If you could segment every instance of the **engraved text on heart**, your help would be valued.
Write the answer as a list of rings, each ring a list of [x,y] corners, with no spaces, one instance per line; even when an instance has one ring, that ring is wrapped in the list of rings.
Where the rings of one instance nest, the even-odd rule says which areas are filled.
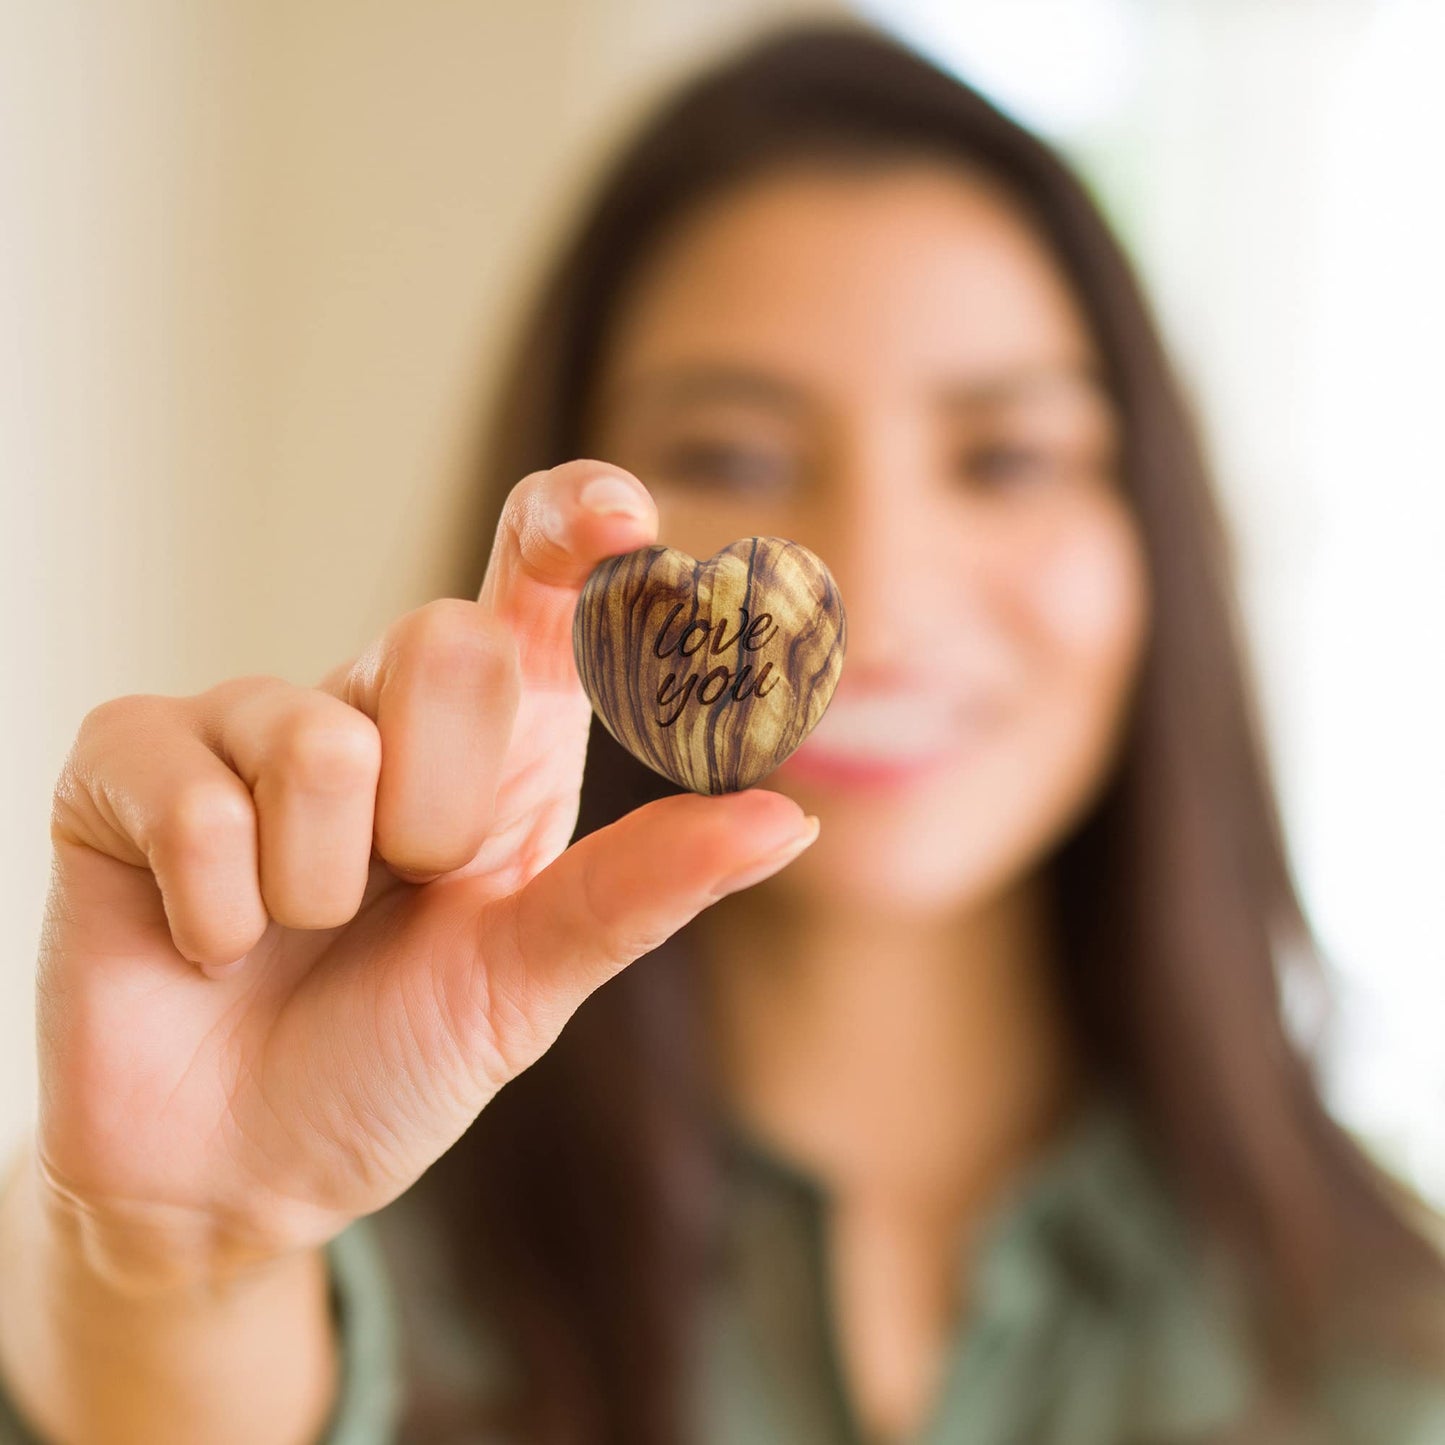
[[[753,662],[741,662],[745,653],[760,651],[778,631],[771,614],[764,612],[749,621],[747,608],[740,609],[740,617],[732,637],[727,636],[727,619],[720,620],[715,627],[711,620],[695,619],[683,628],[675,640],[668,640],[668,633],[684,604],[679,601],[667,616],[654,643],[653,652],[660,660],[675,655],[689,659],[700,656],[700,662],[736,646],[740,665],[736,670],[722,663],[702,674],[690,669],[681,683],[677,672],[670,672],[659,688],[657,698],[661,727],[674,725],[691,699],[707,707],[729,700],[740,701],[750,696],[765,697],[777,684],[777,677],[768,678],[774,664],[765,661],[753,677]],[[674,710],[667,716],[665,710],[675,706]]]

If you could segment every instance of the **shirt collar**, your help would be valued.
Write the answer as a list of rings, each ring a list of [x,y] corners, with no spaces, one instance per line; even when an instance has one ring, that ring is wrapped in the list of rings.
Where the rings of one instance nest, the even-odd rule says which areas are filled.
[[[1102,1090],[1081,1101],[1051,1142],[1002,1190],[959,1260],[959,1332],[951,1350],[959,1357],[987,1330],[1026,1354],[1032,1339],[1044,1372],[1062,1369],[1071,1350],[1080,1375],[1127,1374],[1131,1426],[1147,1433],[1208,1428],[1239,1410],[1255,1384],[1226,1278],[1192,1240],[1169,1185],[1153,1159],[1124,1100]],[[798,1372],[822,1371],[823,1399],[815,1406],[841,1420],[848,1408],[832,1336],[823,1236],[829,1193],[824,1183],[733,1118],[720,1121],[733,1206],[728,1212],[748,1303],[761,1336]],[[1072,1328],[1075,1345],[1059,1345]]]

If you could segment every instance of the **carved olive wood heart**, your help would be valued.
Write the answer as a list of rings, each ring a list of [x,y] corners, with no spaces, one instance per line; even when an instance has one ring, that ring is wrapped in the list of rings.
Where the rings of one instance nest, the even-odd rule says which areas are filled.
[[[689,790],[709,795],[749,788],[775,769],[798,747],[823,716],[840,676],[846,647],[846,620],[841,598],[828,568],[810,549],[782,537],[764,536],[737,540],[704,561],[660,544],[604,559],[585,582],[573,619],[574,656],[583,687],[608,732],[640,761]]]

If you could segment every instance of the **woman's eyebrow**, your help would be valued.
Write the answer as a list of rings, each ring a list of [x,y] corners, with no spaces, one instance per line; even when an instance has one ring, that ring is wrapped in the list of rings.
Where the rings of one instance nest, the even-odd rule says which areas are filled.
[[[660,367],[618,380],[609,390],[608,406],[623,401],[642,408],[671,407],[720,402],[743,403],[794,414],[806,411],[812,405],[807,389],[773,372],[754,367],[720,362],[699,362]],[[1110,407],[1112,400],[1098,367],[1084,360],[1028,364],[948,381],[933,389],[939,405],[946,411],[965,411],[1015,403],[1057,392],[1072,393],[1079,399]]]
[[[1051,362],[1025,365],[996,373],[948,383],[938,388],[937,394],[941,405],[948,409],[970,409],[978,406],[1014,402],[1051,392],[1072,392],[1083,398],[1107,405],[1112,401],[1098,367],[1088,362]]]
[[[613,401],[624,398],[637,403],[674,405],[704,401],[742,401],[795,412],[807,407],[807,397],[803,389],[771,373],[747,367],[715,363],[683,365],[657,369],[619,382],[614,390]]]

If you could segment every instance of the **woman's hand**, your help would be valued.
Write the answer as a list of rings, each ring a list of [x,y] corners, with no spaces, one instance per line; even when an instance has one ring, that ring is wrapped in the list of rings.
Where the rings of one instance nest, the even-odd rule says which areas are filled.
[[[236,678],[194,697],[131,696],[103,704],[85,718],[56,789],[52,831],[55,855],[38,979],[41,1098],[35,1146],[45,1187],[85,1234],[87,1255],[121,1286],[142,1292],[223,1279],[251,1265],[325,1240],[400,1194],[462,1134],[496,1092],[543,1053],[587,994],[727,892],[777,870],[790,840],[809,837],[798,805],[773,792],[664,797],[567,848],[577,816],[591,709],[572,662],[571,623],[580,588],[599,559],[656,541],[656,507],[635,477],[583,460],[524,478],[507,497],[479,600],[441,599],[400,617],[368,650],[309,690],[269,677]],[[588,511],[583,489],[603,475],[619,479],[636,513]]]

